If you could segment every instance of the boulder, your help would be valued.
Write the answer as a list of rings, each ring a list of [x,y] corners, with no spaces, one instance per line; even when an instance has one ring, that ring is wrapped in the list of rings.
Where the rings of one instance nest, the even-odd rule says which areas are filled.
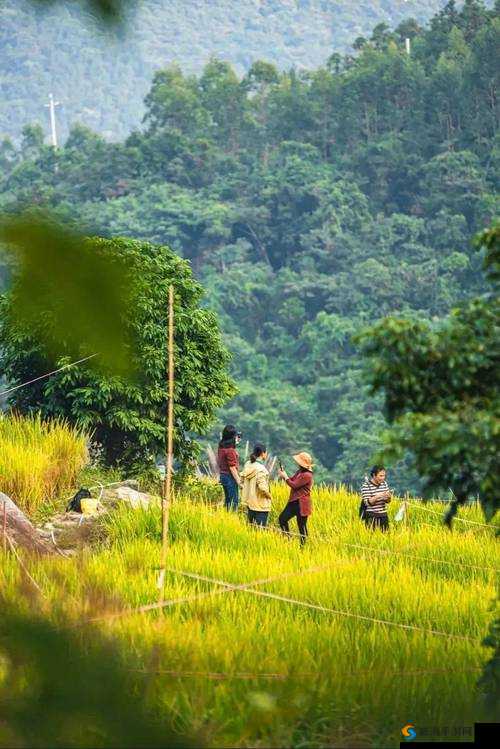
[[[140,492],[127,486],[119,486],[114,493],[115,498],[130,505],[134,509],[142,508],[143,509],[147,509],[153,503],[155,499],[152,495]]]
[[[33,552],[46,555],[56,553],[54,545],[42,534],[38,530],[12,500],[6,495],[0,492],[0,539],[3,544],[4,520],[5,516],[5,530],[7,538],[7,546],[10,547],[9,540],[15,545],[25,548]]]

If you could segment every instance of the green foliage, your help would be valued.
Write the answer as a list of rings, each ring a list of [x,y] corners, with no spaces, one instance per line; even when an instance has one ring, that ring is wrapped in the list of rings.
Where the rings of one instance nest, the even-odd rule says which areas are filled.
[[[442,5],[442,0],[374,0],[355,8],[351,0],[339,0],[333,4],[318,0],[302,2],[239,0],[237,8],[232,0],[170,0],[167,6],[163,0],[88,0],[68,2],[61,0],[3,0],[0,7],[0,78],[5,105],[0,116],[0,131],[17,138],[23,122],[35,120],[48,126],[47,112],[43,107],[51,90],[61,103],[56,118],[65,137],[76,120],[115,139],[126,136],[131,129],[139,126],[144,110],[143,100],[156,68],[176,61],[191,72],[199,72],[210,55],[216,54],[236,67],[241,74],[263,57],[282,70],[294,66],[310,68],[324,63],[333,47],[346,51],[359,33],[367,34],[378,20],[397,25],[408,13],[423,22]],[[101,24],[103,18],[111,23]]]
[[[221,341],[215,315],[199,306],[203,291],[201,285],[193,279],[189,265],[165,247],[157,247],[144,242],[122,239],[107,240],[95,238],[89,243],[111,262],[124,262],[134,286],[130,297],[134,302],[120,320],[133,343],[127,351],[133,371],[137,373],[135,379],[90,369],[86,363],[14,392],[11,404],[23,411],[38,409],[46,416],[62,416],[92,432],[96,441],[103,444],[110,462],[119,460],[129,466],[137,461],[151,462],[164,445],[166,413],[166,342],[168,285],[173,283],[175,292],[175,322],[176,370],[175,433],[176,455],[183,466],[195,456],[196,448],[189,435],[205,432],[212,422],[215,411],[235,392],[226,372],[229,356]],[[29,331],[15,323],[12,315],[18,304],[15,288],[2,299],[0,334],[3,370],[11,381],[25,380],[28,371],[33,378],[50,370],[50,363],[39,343],[48,335],[52,335],[55,322],[49,314],[41,315],[37,325],[32,322]],[[61,348],[56,363],[59,367],[69,361],[68,355]],[[96,312],[106,301],[94,298]]]
[[[497,212],[500,165],[497,50],[499,9],[471,0],[459,8],[449,4],[426,26],[420,15],[404,21],[399,12],[416,13],[418,3],[398,3],[398,28],[376,25],[387,20],[377,3],[364,6],[371,22],[363,29],[364,14],[351,35],[365,37],[355,54],[341,55],[341,44],[323,68],[283,70],[276,62],[283,49],[272,42],[277,16],[298,25],[302,12],[311,21],[331,11],[315,0],[298,5],[275,1],[251,5],[266,30],[267,62],[253,56],[252,26],[243,37],[225,36],[227,46],[236,45],[246,73],[214,57],[195,76],[193,64],[172,65],[155,72],[145,103],[145,125],[124,140],[111,142],[80,125],[72,125],[68,139],[55,153],[28,127],[23,149],[6,142],[3,148],[0,207],[9,212],[34,204],[47,207],[88,234],[127,236],[167,245],[190,262],[207,291],[206,302],[219,316],[226,344],[234,354],[231,366],[241,394],[220,411],[213,439],[224,421],[237,421],[250,441],[263,440],[281,456],[301,446],[314,452],[319,478],[358,484],[383,440],[382,394],[371,396],[362,375],[362,356],[350,336],[383,316],[400,312],[420,336],[453,308],[485,291],[480,255],[470,247],[470,236],[484,227]],[[83,102],[89,83],[95,96],[95,41],[79,52],[78,65],[85,65],[85,81],[73,66],[64,75]],[[418,480],[407,455],[390,476],[397,488],[419,492]],[[303,24],[294,38],[294,63],[303,44],[314,54],[326,46],[311,44],[311,26]],[[126,122],[128,106],[139,112],[140,87],[128,85],[126,101],[120,100],[120,122]],[[144,70],[132,35],[128,40],[126,64]],[[336,3],[336,29],[340,28],[353,6]],[[250,4],[239,3],[238,23],[244,26]],[[121,46],[114,48],[113,69],[118,77]],[[198,29],[190,35],[189,55],[195,55]],[[233,24],[232,5],[218,25]],[[213,19],[219,4],[199,4],[200,14],[210,7]],[[172,30],[176,22],[177,3],[170,3]],[[163,34],[158,5],[154,26]],[[409,57],[405,48],[405,38],[413,40]],[[103,87],[109,81],[102,68],[99,73]],[[75,18],[68,8],[67,25]],[[127,67],[128,81],[136,75]],[[0,271],[6,281],[10,270]]]
[[[476,680],[489,654],[481,643],[488,626],[497,577],[494,562],[497,541],[492,530],[457,522],[453,535],[441,524],[439,517],[411,506],[406,525],[393,523],[389,534],[371,533],[358,518],[359,497],[337,487],[314,487],[310,539],[305,548],[278,533],[252,530],[244,514],[230,513],[205,500],[197,485],[191,485],[171,506],[166,598],[180,602],[163,610],[113,618],[120,610],[156,603],[161,539],[161,509],[133,510],[122,507],[102,518],[107,530],[106,542],[75,558],[24,558],[25,566],[44,591],[39,616],[33,594],[14,555],[5,555],[0,566],[1,617],[0,622],[0,662],[0,745],[5,746],[146,746],[154,743],[159,719],[166,734],[162,746],[170,746],[168,731],[174,715],[177,742],[195,731],[194,746],[225,747],[353,746],[376,747],[400,747],[401,727],[409,714],[417,725],[471,725],[487,718],[477,700]],[[187,571],[236,585],[262,580],[259,590],[318,606],[317,610],[196,580],[179,573]],[[273,485],[272,526],[288,498],[288,486]],[[474,505],[460,510],[463,519],[481,520],[481,510]],[[14,728],[22,740],[2,740],[5,727]],[[110,619],[89,624],[83,621],[108,614]],[[392,520],[400,503],[394,500],[388,509]],[[436,630],[458,636],[452,639],[435,635]],[[98,726],[104,735],[88,736]]]
[[[33,613],[33,601],[22,606],[2,601],[0,664],[0,742],[1,746],[64,747],[84,748],[89,746],[110,747],[179,747],[200,746],[200,736],[196,741],[174,729],[175,717],[162,711],[161,722],[153,713],[150,699],[142,675],[131,671],[117,642],[92,627],[67,629],[55,625],[42,615]]]
[[[453,310],[449,316],[438,323],[408,320],[389,317],[365,332],[361,337],[365,352],[374,359],[371,380],[374,392],[384,390],[386,415],[393,426],[388,438],[388,452],[393,455],[402,450],[410,450],[415,454],[417,469],[424,478],[427,491],[452,490],[456,499],[446,517],[450,524],[458,506],[477,494],[489,520],[500,508],[497,488],[498,478],[498,456],[500,448],[500,297],[499,293],[500,231],[499,226],[481,235],[480,240],[486,247],[485,268],[493,285],[491,293],[475,299]]]
[[[486,665],[479,683],[480,688],[485,707],[489,714],[493,716],[497,716],[500,708],[500,619],[495,619],[490,626],[489,633],[482,643],[487,647],[493,649],[493,655]]]
[[[14,268],[10,296],[9,321],[5,318],[3,323],[33,335],[43,347],[49,358],[56,357],[62,351],[75,358],[83,348],[88,353],[98,353],[98,361],[114,373],[129,373],[127,347],[135,347],[134,337],[125,337],[122,322],[128,311],[136,306],[131,268],[127,267],[126,256],[113,256],[100,244],[63,229],[39,216],[27,214],[11,218],[0,227],[0,239],[4,244],[5,250],[13,256],[12,264]]]

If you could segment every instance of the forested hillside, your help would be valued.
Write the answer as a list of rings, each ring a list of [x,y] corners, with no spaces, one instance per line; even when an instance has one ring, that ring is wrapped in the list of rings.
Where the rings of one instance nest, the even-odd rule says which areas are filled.
[[[86,3],[60,0],[47,8],[47,3],[34,0],[0,0],[0,132],[17,138],[26,121],[37,121],[48,126],[46,105],[50,91],[59,100],[58,119],[62,135],[66,137],[70,125],[78,121],[109,137],[123,137],[140,123],[144,111],[143,100],[155,70],[176,60],[188,72],[198,72],[213,54],[235,65],[242,75],[256,59],[267,59],[282,69],[312,67],[323,64],[333,50],[346,51],[360,35],[366,35],[378,23],[398,24],[407,14],[422,22],[445,4],[443,0],[258,0],[130,0],[126,24],[121,28],[104,30],[93,22]]]
[[[121,143],[111,143],[80,125],[74,127],[64,146],[56,152],[45,144],[40,128],[26,127],[20,149],[5,141],[0,154],[0,207],[7,211],[34,204],[49,208],[90,231],[137,237],[169,245],[190,261],[209,292],[207,303],[219,312],[228,346],[234,352],[233,373],[241,392],[222,412],[221,421],[234,421],[250,440],[262,438],[276,454],[302,446],[313,451],[322,477],[357,482],[379,441],[384,424],[379,401],[368,394],[363,377],[363,364],[352,336],[370,322],[393,311],[437,319],[456,303],[481,290],[480,258],[470,244],[471,236],[498,213],[497,197],[500,168],[498,95],[500,2],[490,11],[478,0],[468,0],[460,13],[452,1],[424,29],[412,20],[392,32],[380,27],[358,43],[355,55],[332,54],[326,65],[309,72],[281,72],[269,62],[256,62],[242,78],[226,63],[214,59],[196,76],[172,66],[157,72],[145,101],[146,124]],[[416,488],[407,472],[398,485]],[[405,37],[412,37],[411,56],[405,51]]]

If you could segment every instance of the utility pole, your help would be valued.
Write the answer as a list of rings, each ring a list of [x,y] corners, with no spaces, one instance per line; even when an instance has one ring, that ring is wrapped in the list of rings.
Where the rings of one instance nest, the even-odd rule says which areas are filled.
[[[168,394],[166,448],[166,472],[163,485],[162,508],[162,543],[160,573],[158,581],[158,587],[160,591],[160,602],[164,601],[165,571],[168,545],[169,513],[171,498],[173,466],[173,439],[174,417],[174,287],[170,284],[168,302]]]
[[[60,103],[55,101],[52,92],[49,95],[49,104],[44,105],[49,108],[50,123],[51,129],[51,134],[52,146],[56,149],[58,145],[57,140],[56,124],[55,111],[55,107],[60,105]]]
[[[410,38],[407,37],[405,40],[406,49],[407,55],[410,55],[411,53],[411,42]]]

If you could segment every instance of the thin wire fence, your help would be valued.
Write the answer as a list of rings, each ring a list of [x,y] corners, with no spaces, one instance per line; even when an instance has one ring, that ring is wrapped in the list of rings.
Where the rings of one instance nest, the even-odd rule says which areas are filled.
[[[20,384],[12,387],[0,392],[0,397],[3,397],[13,392],[23,388],[38,381],[48,378],[64,370],[68,369],[98,356],[98,352],[85,357],[76,361],[69,363],[47,373]]]
[[[254,589],[254,586],[248,586],[247,585],[236,588],[250,594],[264,597],[314,610],[357,619],[381,625],[420,632],[444,637],[452,639],[457,639],[474,642],[479,642],[479,640],[470,636],[451,633],[441,631],[416,625],[406,624],[363,615],[350,611],[336,609],[281,595],[265,591]],[[193,573],[173,569],[169,567],[169,571],[190,578],[226,587],[232,585],[226,582]]]

